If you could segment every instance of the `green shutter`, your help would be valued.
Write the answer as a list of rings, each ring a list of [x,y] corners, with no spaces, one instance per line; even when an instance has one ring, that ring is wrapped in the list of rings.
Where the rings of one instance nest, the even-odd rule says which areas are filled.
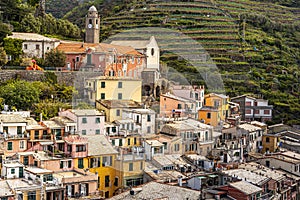
[[[12,142],[8,142],[8,145],[7,150],[12,150]]]

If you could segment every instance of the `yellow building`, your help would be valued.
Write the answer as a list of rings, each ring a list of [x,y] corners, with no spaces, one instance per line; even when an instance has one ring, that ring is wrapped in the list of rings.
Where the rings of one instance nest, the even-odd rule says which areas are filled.
[[[97,100],[130,100],[138,102],[141,102],[142,88],[142,83],[141,79],[137,79],[130,77],[115,77],[105,76],[101,76],[95,78],[87,79],[85,83],[85,91],[88,96],[88,97],[91,102],[95,102]]]
[[[118,153],[109,142],[104,135],[88,135],[90,136],[85,136],[88,140],[88,156],[84,160],[84,168],[89,170],[90,172],[98,174],[98,188],[102,196],[106,198],[112,197],[117,189],[121,187],[120,175],[117,174],[116,165],[115,161]]]
[[[96,103],[96,108],[101,111],[104,111],[106,119],[105,121],[110,122],[112,122],[116,120],[121,120],[122,118],[122,113],[123,109],[125,109],[132,108],[130,109],[137,108],[142,108],[142,105],[138,102],[130,100],[97,100]]]
[[[214,126],[214,127],[218,126],[218,124],[220,121],[220,117],[218,117],[219,112],[216,108],[212,107],[203,107],[199,110],[198,111],[198,120],[199,120],[204,123],[210,125]]]
[[[143,176],[145,164],[145,157],[143,153],[137,153],[131,152],[133,153],[129,153],[123,154],[123,153],[117,158],[116,163],[117,174],[119,174],[122,182],[123,189],[143,184]]]
[[[204,100],[204,107],[212,107],[218,110],[218,118],[223,121],[229,116],[229,103],[228,105],[229,100],[229,96],[228,96],[221,94],[210,93],[210,94],[205,95]]]
[[[263,145],[262,153],[267,153],[265,152],[273,153],[278,151],[279,149],[279,145],[278,147],[280,140],[280,139],[278,135],[268,134],[264,134],[262,137],[262,147]]]

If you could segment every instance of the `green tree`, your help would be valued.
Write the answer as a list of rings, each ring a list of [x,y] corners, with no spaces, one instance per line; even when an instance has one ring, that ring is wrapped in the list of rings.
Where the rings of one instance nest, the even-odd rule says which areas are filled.
[[[21,63],[22,59],[21,57],[23,53],[22,49],[22,45],[23,41],[19,39],[5,38],[4,39],[4,49],[7,55],[10,55],[12,59],[9,63],[11,65],[19,65]]]
[[[6,104],[12,107],[14,106],[18,109],[26,110],[30,110],[34,104],[39,102],[39,97],[41,92],[41,88],[35,87],[33,83],[22,80],[13,80],[15,81],[11,81],[4,85],[0,87],[0,98],[3,98]]]
[[[4,38],[8,35],[11,35],[11,31],[9,25],[8,25],[4,23],[0,22],[0,44],[2,43]]]
[[[56,49],[53,49],[47,53],[46,54],[45,62],[45,66],[59,68],[59,67],[63,67],[65,66],[66,58],[65,54],[63,52]]]
[[[48,119],[57,116],[60,109],[67,109],[71,108],[71,105],[67,103],[63,103],[55,100],[49,99],[45,100],[44,100],[38,103],[34,104],[33,112],[37,117],[42,113],[43,120],[44,119]]]
[[[0,70],[1,68],[1,67],[5,65],[7,62],[7,58],[6,53],[3,47],[0,47]]]

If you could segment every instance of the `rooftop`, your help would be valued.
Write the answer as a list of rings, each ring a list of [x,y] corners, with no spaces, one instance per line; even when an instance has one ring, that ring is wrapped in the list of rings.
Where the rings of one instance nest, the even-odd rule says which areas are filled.
[[[49,173],[53,174],[53,171],[47,169],[35,167],[31,166],[32,167],[26,167],[24,170],[34,174],[51,174]]]
[[[0,122],[7,123],[27,123],[27,121],[25,117],[24,119],[21,115],[17,114],[0,114]]]
[[[46,37],[42,35],[35,33],[30,33],[16,32],[12,32],[12,35],[10,36],[8,36],[8,38],[19,39],[27,41],[41,41],[54,42],[58,42],[59,40]]]
[[[124,200],[128,200],[139,199],[150,200],[157,199],[155,200],[164,199],[184,199],[195,200],[199,199],[200,194],[199,191],[189,189],[177,186],[173,186],[166,184],[154,182],[150,182],[145,184],[138,187],[131,189],[134,191],[134,195],[131,195],[129,191],[122,193],[111,198],[109,199],[114,200],[120,199]]]
[[[106,137],[103,135],[87,135],[84,137],[88,139],[88,155],[90,156],[103,155],[107,155],[118,154],[118,153],[113,147]]]
[[[79,136],[80,135],[70,135],[64,138],[64,139],[67,144],[86,144],[88,143],[87,138]]]
[[[95,116],[104,115],[103,113],[95,109],[83,109],[81,110],[77,109],[73,109],[69,111],[71,112],[78,116]]]
[[[245,123],[245,124],[238,125],[238,127],[247,131],[252,132],[262,130],[261,128],[254,125]]]
[[[141,104],[135,101],[131,100],[97,100],[96,102],[101,104],[107,108],[141,108],[142,106]]]
[[[248,182],[256,185],[260,185],[263,184],[269,180],[270,179],[266,177],[243,169],[235,169],[231,170],[227,170],[221,171],[224,173],[232,177],[234,177]]]
[[[240,170],[241,169],[244,169],[248,171],[248,170],[255,173],[277,181],[279,181],[285,178],[285,176],[284,176],[276,170],[273,170],[269,168],[263,166],[259,164],[252,162],[248,163],[244,163],[239,165]]]
[[[154,147],[158,147],[163,146],[165,145],[163,144],[157,140],[146,140],[146,143]]]
[[[240,182],[229,183],[229,185],[239,190],[247,195],[249,195],[263,191],[262,190],[262,189],[252,184],[245,181],[238,181]]]
[[[116,41],[112,41],[111,44],[118,45],[128,46],[132,47],[136,49],[145,49],[150,42],[150,40],[114,40]]]

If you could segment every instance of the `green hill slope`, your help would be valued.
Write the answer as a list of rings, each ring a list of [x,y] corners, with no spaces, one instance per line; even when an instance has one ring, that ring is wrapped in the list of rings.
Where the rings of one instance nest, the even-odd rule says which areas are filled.
[[[178,52],[196,56],[206,51],[213,60],[208,60],[205,65],[216,64],[222,75],[227,93],[232,96],[248,93],[267,99],[275,106],[274,121],[278,122],[299,123],[300,109],[300,87],[299,83],[300,73],[299,65],[300,55],[300,27],[299,23],[300,9],[296,1],[280,1],[268,0],[264,1],[236,0],[154,0],[129,0],[125,1],[113,1],[109,6],[105,3],[96,5],[102,17],[101,36],[102,41],[108,38],[116,40],[124,38],[124,34],[117,34],[125,31],[143,27],[135,35],[126,35],[132,39],[149,39],[149,30],[145,27],[159,27],[181,32],[184,36],[177,38],[168,38],[168,32],[161,31],[156,33],[161,49],[161,60],[167,65],[182,73],[189,80],[193,82],[204,83],[204,79],[195,67],[203,65],[203,60],[194,60],[192,64],[176,54]],[[85,9],[78,7],[64,17],[82,26],[84,14],[76,15],[76,11],[80,10],[82,14]],[[200,50],[187,42],[191,39],[198,42],[204,48]]]

